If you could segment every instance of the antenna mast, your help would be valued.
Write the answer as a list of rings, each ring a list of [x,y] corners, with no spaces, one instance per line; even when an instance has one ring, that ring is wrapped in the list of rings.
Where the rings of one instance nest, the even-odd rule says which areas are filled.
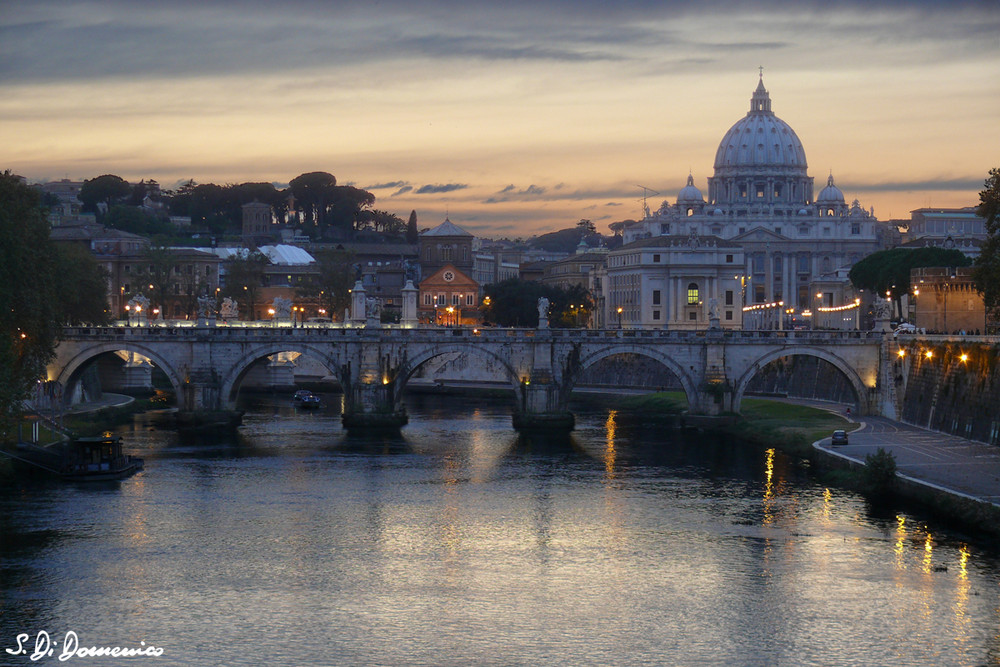
[[[660,193],[642,185],[636,185],[635,187],[641,188],[643,190],[642,207],[642,215],[641,220],[648,216],[647,197],[650,195],[659,195]]]

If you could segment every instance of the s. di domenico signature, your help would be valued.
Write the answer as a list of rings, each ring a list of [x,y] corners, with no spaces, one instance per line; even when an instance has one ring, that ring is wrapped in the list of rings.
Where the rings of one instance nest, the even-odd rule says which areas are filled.
[[[57,660],[65,662],[73,658],[161,656],[165,649],[149,645],[144,640],[139,647],[101,646],[81,646],[78,634],[71,630],[64,633]],[[25,656],[34,661],[55,655],[60,646],[60,642],[53,640],[47,631],[41,630],[35,636],[33,651],[29,651],[31,636],[27,633],[21,633],[16,636],[17,647],[4,649],[8,655]]]

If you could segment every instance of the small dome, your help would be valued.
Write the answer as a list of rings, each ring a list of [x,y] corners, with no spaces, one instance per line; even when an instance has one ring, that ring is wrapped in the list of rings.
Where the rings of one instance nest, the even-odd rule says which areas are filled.
[[[845,199],[841,190],[834,185],[834,180],[832,174],[828,177],[828,184],[819,194],[816,200],[817,204],[828,204],[832,203],[843,204],[845,203]]]
[[[702,193],[693,183],[693,176],[689,174],[686,186],[680,190],[677,200],[678,204],[687,204],[691,203],[704,204],[704,199]]]

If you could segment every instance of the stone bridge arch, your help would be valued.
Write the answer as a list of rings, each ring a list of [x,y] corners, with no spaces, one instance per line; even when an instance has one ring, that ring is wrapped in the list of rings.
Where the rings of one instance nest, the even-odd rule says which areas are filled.
[[[797,346],[793,348],[785,347],[768,352],[750,362],[741,374],[735,386],[732,408],[734,412],[739,412],[742,399],[747,387],[756,374],[768,364],[781,358],[799,356],[808,356],[818,358],[831,364],[846,377],[854,392],[858,402],[858,409],[861,414],[868,414],[870,406],[869,388],[865,384],[857,370],[843,358],[824,349],[808,346]]]
[[[101,355],[123,351],[139,354],[148,358],[165,374],[172,387],[177,401],[181,402],[183,395],[183,388],[186,381],[185,369],[177,368],[164,357],[149,346],[130,342],[107,342],[84,345],[66,362],[56,371],[54,379],[64,388],[63,395],[68,399],[72,394],[72,389],[79,378],[81,371],[90,363]],[[61,364],[57,358],[52,364]]]
[[[526,376],[529,372],[519,373],[509,359],[487,348],[478,346],[473,342],[467,343],[457,343],[437,344],[422,346],[412,355],[407,355],[398,370],[394,385],[394,399],[398,404],[402,399],[402,393],[408,380],[421,366],[435,358],[448,354],[458,353],[481,358],[497,363],[507,376],[516,398],[517,404],[521,404],[523,398],[522,383],[522,376]]]
[[[328,346],[325,350],[312,344],[290,341],[262,343],[242,352],[238,360],[221,379],[219,385],[220,395],[225,407],[230,407],[235,404],[236,399],[242,380],[253,365],[259,361],[272,355],[287,352],[295,352],[319,361],[343,386],[343,380],[341,376],[340,359],[336,349],[331,350]]]
[[[603,360],[618,354],[632,354],[645,357],[660,363],[676,376],[680,383],[688,401],[689,409],[693,410],[698,406],[699,398],[698,383],[676,360],[654,348],[649,346],[630,343],[616,343],[596,348],[589,349],[584,347],[576,371],[566,378],[566,389],[565,394],[567,402],[572,390],[584,371]]]

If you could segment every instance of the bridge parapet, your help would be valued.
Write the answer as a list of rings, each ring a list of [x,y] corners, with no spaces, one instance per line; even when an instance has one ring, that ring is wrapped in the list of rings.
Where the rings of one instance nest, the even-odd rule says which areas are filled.
[[[389,414],[388,420],[402,421],[402,394],[407,381],[422,365],[444,354],[462,358],[479,371],[498,374],[508,379],[516,396],[519,423],[560,424],[573,423],[567,407],[574,384],[587,368],[617,355],[640,355],[660,363],[679,379],[693,412],[739,411],[740,399],[750,380],[769,362],[787,355],[816,356],[836,366],[850,381],[859,399],[859,414],[879,403],[876,396],[885,333],[879,332],[805,331],[700,331],[625,329],[509,329],[489,327],[353,327],[331,326],[222,326],[72,327],[65,330],[48,378],[74,383],[82,366],[99,355],[122,349],[149,356],[169,377],[185,410],[232,408],[243,377],[254,363],[280,352],[298,352],[318,361],[340,380],[345,392],[345,414],[354,414],[362,424]]]

